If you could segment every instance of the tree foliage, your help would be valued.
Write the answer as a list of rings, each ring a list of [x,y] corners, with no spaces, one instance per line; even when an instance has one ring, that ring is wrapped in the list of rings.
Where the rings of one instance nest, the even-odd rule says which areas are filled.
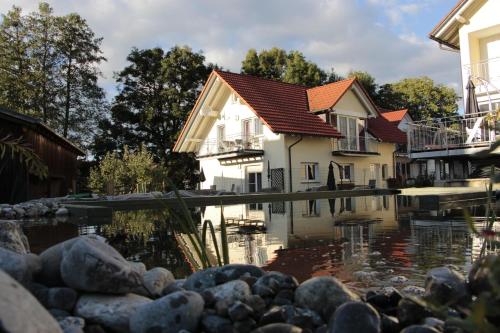
[[[105,107],[104,92],[98,85],[97,81],[100,74],[98,65],[105,60],[100,49],[102,38],[96,38],[94,33],[83,18],[74,13],[63,16],[55,16],[51,7],[46,3],[40,3],[38,11],[24,15],[20,7],[14,7],[2,17],[0,28],[0,104],[13,110],[39,118],[64,136],[80,143],[88,142],[95,126]]]
[[[259,53],[254,49],[250,49],[247,53],[245,58],[242,62],[241,73],[247,74],[285,82],[290,83],[303,85],[311,87],[339,80],[341,77],[335,73],[332,68],[330,73],[326,72],[313,62],[307,60],[301,52],[293,50],[287,53],[285,50],[274,47],[269,50],[263,50]]]
[[[366,91],[372,98],[376,98],[377,94],[377,86],[375,78],[372,75],[365,71],[352,70],[348,73],[347,77],[350,78],[355,78],[359,81]]]
[[[196,161],[191,155],[174,153],[171,151],[189,113],[193,107],[206,79],[214,66],[210,64],[205,64],[205,59],[202,53],[193,52],[189,47],[181,47],[177,46],[167,51],[157,48],[141,50],[133,49],[127,57],[128,64],[116,77],[119,92],[114,101],[111,110],[111,117],[101,122],[100,127],[100,132],[95,141],[95,154],[99,158],[109,151],[120,151],[120,147],[126,145],[133,149],[138,149],[143,143],[156,161],[167,168],[168,176],[177,186],[182,187],[186,182],[192,186],[197,182],[194,173],[196,166]]]

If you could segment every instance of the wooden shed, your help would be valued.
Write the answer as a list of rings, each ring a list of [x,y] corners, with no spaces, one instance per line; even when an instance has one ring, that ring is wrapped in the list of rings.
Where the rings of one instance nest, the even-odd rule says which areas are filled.
[[[86,155],[82,150],[66,139],[59,135],[38,119],[8,110],[0,108],[0,138],[8,136],[14,139],[22,137],[23,142],[30,146],[34,151],[48,167],[48,179],[41,180],[29,174],[17,158],[12,158],[11,154],[6,154],[0,161],[0,203],[15,203],[38,198],[63,196],[71,192],[75,192],[78,167],[77,157]]]

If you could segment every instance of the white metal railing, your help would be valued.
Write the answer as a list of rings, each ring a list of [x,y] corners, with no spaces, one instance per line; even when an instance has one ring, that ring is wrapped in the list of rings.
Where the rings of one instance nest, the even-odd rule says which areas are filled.
[[[332,151],[340,151],[374,153],[378,153],[378,142],[371,138],[364,136],[348,136],[343,138],[337,139],[332,140]]]
[[[235,152],[240,152],[248,150],[263,150],[263,136],[236,134],[235,135],[225,136],[223,138],[213,139],[207,139],[199,144],[197,156],[201,156],[212,155],[228,153]]]
[[[496,133],[496,124],[498,121],[497,112],[491,111],[461,116],[437,119],[416,122],[408,124],[408,148],[410,153],[421,151],[463,148],[478,146],[488,146],[494,142],[498,136]]]
[[[473,80],[476,87],[476,93],[499,93],[500,83],[500,57],[495,57],[497,58],[493,58],[469,64],[463,65],[465,77],[471,77]]]

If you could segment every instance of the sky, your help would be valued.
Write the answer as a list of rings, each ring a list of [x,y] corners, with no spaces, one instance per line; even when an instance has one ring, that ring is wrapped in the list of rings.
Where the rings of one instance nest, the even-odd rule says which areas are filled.
[[[85,19],[98,37],[103,37],[102,49],[108,61],[100,66],[103,76],[100,82],[106,90],[110,99],[116,92],[116,84],[112,76],[127,65],[126,58],[132,47],[143,48],[160,47],[168,49],[175,45],[188,45],[195,51],[203,51],[207,61],[215,63],[231,71],[239,72],[242,61],[248,49],[267,49],[274,46],[290,50],[299,50],[309,59],[327,71],[333,67],[338,74],[345,74],[351,69],[368,71],[375,77],[378,84],[393,82],[406,77],[429,76],[437,82],[451,86],[460,94],[460,62],[458,53],[441,50],[437,43],[428,39],[428,34],[437,23],[455,4],[457,0],[48,0],[57,16],[75,11]],[[0,13],[5,13],[14,5],[19,6],[27,13],[37,8],[38,0],[0,0]]]

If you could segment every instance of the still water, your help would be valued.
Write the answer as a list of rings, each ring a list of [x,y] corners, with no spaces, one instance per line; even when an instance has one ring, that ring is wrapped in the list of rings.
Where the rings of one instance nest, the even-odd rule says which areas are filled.
[[[380,196],[321,200],[238,205],[221,207],[214,206],[197,209],[194,214],[199,221],[210,219],[218,230],[222,208],[228,227],[228,238],[230,259],[231,263],[249,263],[261,266],[268,270],[277,270],[294,275],[301,282],[311,276],[332,275],[347,283],[350,287],[361,290],[380,286],[395,285],[402,287],[409,285],[421,286],[427,270],[432,267],[449,264],[454,265],[465,273],[480,252],[484,240],[470,232],[463,215],[463,203],[439,210],[420,209],[417,199],[401,196]],[[28,222],[24,227],[34,253],[38,253],[53,244],[78,235],[97,234],[107,238],[109,242],[129,260],[144,262],[149,267],[160,266],[168,268],[179,278],[189,275],[192,269],[184,252],[180,250],[174,235],[176,227],[160,212],[148,210],[143,211],[115,212],[110,223],[93,223],[79,224],[67,222],[48,221]],[[484,205],[471,205],[467,208],[475,220],[476,227],[480,230],[486,226]],[[492,253],[498,251],[487,243],[486,250]],[[500,228],[498,221],[495,226],[498,232]]]

